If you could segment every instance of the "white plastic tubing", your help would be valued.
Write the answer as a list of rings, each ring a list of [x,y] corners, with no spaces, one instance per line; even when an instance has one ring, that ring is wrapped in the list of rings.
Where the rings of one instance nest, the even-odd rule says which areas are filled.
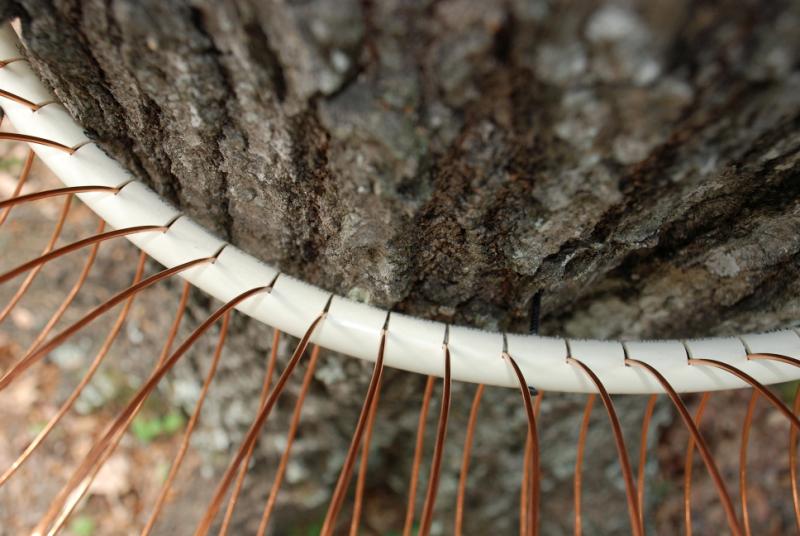
[[[799,368],[771,361],[747,359],[747,353],[777,353],[800,359],[800,333],[790,330],[728,338],[634,342],[576,340],[508,334],[507,351],[517,361],[530,385],[548,392],[595,392],[595,388],[585,374],[566,360],[570,355],[590,366],[610,393],[655,393],[663,390],[643,368],[625,366],[625,356],[647,362],[660,371],[679,393],[745,387],[745,383],[722,369],[688,364],[687,357],[715,359],[732,365],[766,385],[800,378]],[[167,231],[130,235],[129,240],[167,268],[216,253],[225,243],[176,210],[91,143],[61,104],[53,103],[35,110],[0,96],[0,104],[19,133],[46,138],[71,147],[85,144],[72,154],[37,144],[31,148],[67,186],[95,185],[124,186],[118,193],[80,193],[80,198],[113,228],[166,224],[176,219]],[[444,370],[443,343],[447,332],[453,376],[455,380],[510,387],[519,386],[509,362],[502,358],[504,334],[470,329],[438,323],[393,313],[388,322],[384,364],[420,374],[443,376]],[[291,335],[301,336],[329,301],[330,293],[286,275],[279,276],[271,293],[258,294],[239,304],[239,311]],[[318,325],[311,342],[347,355],[375,361],[387,312],[337,296],[332,299],[327,317]],[[202,265],[181,272],[181,276],[223,303],[252,288],[268,285],[279,272],[231,245],[224,248],[215,263]],[[0,69],[0,88],[38,104],[53,100],[53,96],[44,88],[26,61],[15,61]],[[21,56],[23,51],[14,31],[8,25],[0,30],[0,61]]]

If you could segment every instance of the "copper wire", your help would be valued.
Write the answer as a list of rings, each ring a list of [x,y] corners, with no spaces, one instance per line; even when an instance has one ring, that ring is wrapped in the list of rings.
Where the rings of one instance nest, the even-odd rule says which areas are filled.
[[[279,377],[275,387],[271,392],[265,403],[260,409],[236,455],[227,468],[215,491],[214,495],[195,532],[196,535],[206,535],[210,528],[236,472],[250,447],[256,440],[272,409],[299,361],[304,354],[310,339],[319,323],[326,317],[330,302],[330,298],[324,309],[310,325],[298,344],[286,367]]]
[[[35,152],[31,149],[29,149],[27,156],[11,196],[11,199],[17,198],[30,175],[30,171],[35,158]],[[0,213],[0,227],[5,222],[9,215],[12,207],[7,205]]]
[[[413,525],[416,501],[416,494],[420,468],[424,449],[424,439],[427,419],[429,411],[435,380],[434,376],[428,376],[426,382],[418,421],[414,454],[411,468],[410,481],[408,488],[409,492],[403,531],[403,536],[411,536]]]
[[[528,435],[531,447],[531,452],[526,454],[528,469],[523,471],[526,484],[528,488],[528,503],[523,516],[525,520],[524,536],[534,536],[538,534],[540,465],[539,454],[539,444],[537,426],[529,386],[521,370],[511,355],[504,351],[503,355],[510,363],[518,380],[520,391],[522,395],[528,421]]]
[[[658,397],[656,393],[647,398],[648,400],[642,422],[640,441],[639,460],[637,472],[637,484],[639,511],[641,518],[641,523],[644,524],[644,519],[645,473],[647,449],[648,445],[647,441],[650,424]]]
[[[0,377],[0,390],[4,389],[22,373],[99,316],[131,296],[158,282],[197,265],[213,262],[217,257],[213,256],[194,260],[157,273],[118,293],[102,304],[94,308],[80,319],[45,343],[41,344],[33,351],[24,356]]]
[[[14,57],[12,58],[11,58],[0,60],[0,69],[4,68],[8,65],[16,62],[23,61],[28,62],[27,58],[23,57]]]
[[[520,536],[527,536],[529,524],[529,507],[531,491],[530,481],[531,469],[531,465],[530,461],[533,453],[531,433],[527,432],[523,450],[523,464],[522,477],[520,489],[519,510],[519,532]]]
[[[455,536],[462,536],[463,524],[464,503],[466,492],[466,486],[474,435],[480,403],[485,387],[483,384],[479,384],[476,389],[471,407],[467,425],[458,486],[454,530]]]
[[[251,459],[257,444],[254,442],[245,457],[231,493],[221,527],[219,531],[219,536],[224,536],[227,532],[230,523],[232,519],[233,513],[244,483]],[[281,333],[278,329],[274,329],[272,345],[270,351],[264,380],[260,394],[258,407],[260,408],[264,403],[269,392],[277,359],[277,354]],[[315,362],[316,358],[314,352],[318,351],[316,345],[312,350],[311,362]]]
[[[271,287],[257,287],[240,294],[216,310],[201,323],[168,359],[154,370],[148,379],[104,433],[94,444],[72,476],[54,500],[46,513],[34,529],[34,534],[39,535],[44,534],[46,528],[50,526],[63,509],[68,513],[75,506],[66,504],[82,490],[78,486],[85,486],[86,478],[103,458],[109,447],[130,422],[151,392],[162,378],[201,336],[229,310],[258,293],[268,292]],[[47,535],[53,534],[50,530]]]
[[[302,386],[295,405],[286,440],[286,445],[283,452],[271,487],[269,496],[265,505],[257,532],[257,536],[264,536],[272,513],[275,506],[278,494],[287,468],[292,446],[299,426],[302,408],[312,380],[320,351],[320,347],[314,345],[311,355]]]
[[[336,528],[336,521],[346,495],[357,453],[366,429],[370,408],[376,395],[380,388],[383,371],[383,363],[387,333],[386,326],[382,331],[377,357],[368,389],[350,445],[327,510],[320,533],[321,536],[330,536]]]
[[[141,533],[148,535],[166,500],[169,495],[173,482],[179,471],[190,444],[191,437],[195,429],[212,381],[213,381],[226,340],[230,322],[231,310],[227,310],[224,314],[217,343],[203,383],[191,416],[184,431],[180,445],[166,478],[162,485],[155,507],[149,521]]]
[[[439,420],[432,458],[427,490],[420,519],[418,536],[428,536],[430,531],[440,475],[442,458],[445,442],[451,398],[451,358],[448,346],[445,342],[444,348],[445,360],[445,368]]]
[[[167,358],[170,352],[185,313],[187,303],[191,288],[191,284],[187,280],[184,284],[178,307],[166,339],[156,364],[156,368],[162,365]],[[159,495],[149,518],[141,534],[146,536],[152,529],[156,521],[166,499],[166,494],[164,491],[164,485],[162,485],[162,490]]]
[[[121,188],[106,186],[74,186],[68,187],[45,190],[24,195],[16,195],[0,201],[0,209],[7,210],[14,206],[48,198],[81,193],[118,193]]]
[[[37,335],[23,354],[29,354],[48,336],[54,327],[72,303],[85,282],[95,261],[101,244],[96,242],[91,248],[78,278],[59,306],[42,329]],[[100,218],[96,233],[102,233],[105,226],[105,221]]]
[[[2,323],[22,298],[41,270],[43,265],[38,265],[32,270],[27,275],[15,293],[0,313],[0,323]],[[42,252],[43,256],[52,251],[61,234],[71,206],[72,196],[70,195],[65,198],[63,206],[54,229],[48,242]]]
[[[793,426],[800,429],[800,421],[796,415],[776,396],[762,384],[746,373],[735,367],[724,362],[708,359],[699,359],[693,358],[688,360],[689,365],[703,365],[712,366],[724,370],[750,385],[754,388],[761,394],[777,409],[788,419]]]
[[[728,492],[710,451],[698,428],[680,397],[665,377],[652,366],[645,362],[633,359],[627,358],[624,364],[644,369],[656,379],[665,391],[679,413],[684,423],[697,445],[702,458],[713,481],[725,512],[728,524],[733,534],[738,536],[742,534],[742,530]]]
[[[0,132],[0,141],[17,141],[40,145],[52,148],[57,149],[70,155],[74,154],[80,146],[71,147],[55,141],[35,136],[17,133],[5,132]]]
[[[380,387],[376,393],[369,411],[369,416],[361,450],[361,458],[359,464],[359,469],[357,477],[350,531],[350,536],[357,536],[359,529],[361,516],[368,464],[369,452],[380,396]]]
[[[79,383],[67,399],[15,461],[0,477],[0,487],[6,482],[29,457],[38,446],[72,407],[103,361],[120,331],[128,315],[135,295],[128,298],[96,355]],[[141,279],[144,268],[144,261],[146,257],[142,252],[136,269],[132,284],[138,283]]]
[[[33,111],[38,110],[40,106],[18,95],[8,91],[0,89],[0,97],[5,98],[22,105],[27,107]]]
[[[147,225],[145,226],[137,226],[110,231],[96,235],[74,242],[62,247],[49,252],[10,270],[0,276],[0,285],[27,271],[47,263],[55,259],[72,252],[93,244],[115,238],[139,233],[163,231],[168,230],[169,226],[157,225]]]
[[[582,468],[586,441],[591,415],[597,396],[596,394],[592,393],[588,395],[584,410],[579,432],[576,456],[573,487],[574,503],[574,536],[582,536],[581,495],[582,497]]]
[[[588,366],[574,357],[568,357],[567,361],[582,370],[591,380],[599,392],[600,396],[609,418],[611,424],[625,485],[628,508],[632,531],[635,536],[643,536],[644,531],[640,521],[641,517],[639,513],[635,483],[619,420],[615,410],[610,396],[600,380]]]
[[[693,467],[693,456],[695,444],[695,440],[694,436],[690,434],[686,454],[684,466],[684,524],[686,536],[692,536],[691,509],[691,487]],[[705,392],[702,396],[693,420],[698,428],[710,396],[710,392]]]
[[[753,390],[751,395],[742,429],[742,434],[739,461],[739,479],[740,499],[743,523],[744,529],[747,536],[751,535],[747,496],[747,455],[750,430],[752,426],[752,421],[759,395],[758,391]]]

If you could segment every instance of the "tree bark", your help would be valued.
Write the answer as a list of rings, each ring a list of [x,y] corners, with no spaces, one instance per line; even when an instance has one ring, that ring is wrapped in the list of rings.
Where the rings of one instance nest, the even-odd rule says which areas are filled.
[[[284,2],[14,0],[1,4],[3,17],[19,16],[32,64],[74,116],[108,152],[193,217],[237,245],[290,274],[348,297],[427,318],[494,329],[525,330],[532,295],[543,291],[543,329],[547,334],[606,337],[684,337],[796,326],[800,310],[800,4],[790,1],[546,2],[518,0],[448,1],[359,0]],[[364,387],[361,365],[327,361],[321,372],[351,418]],[[419,384],[407,379],[395,384],[395,394],[406,393],[403,424],[388,432],[380,465],[407,454]],[[505,511],[485,515],[495,529]],[[331,433],[341,445],[350,427]],[[402,489],[393,482],[379,489]]]

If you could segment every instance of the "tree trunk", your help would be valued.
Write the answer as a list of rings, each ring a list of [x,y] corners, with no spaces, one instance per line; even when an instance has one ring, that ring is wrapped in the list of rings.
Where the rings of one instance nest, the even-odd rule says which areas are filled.
[[[532,295],[543,291],[543,330],[548,334],[607,337],[669,337],[773,329],[800,319],[800,3],[791,1],[551,2],[517,0],[449,1],[360,0],[283,2],[17,0],[3,3],[3,17],[19,16],[33,65],[75,117],[108,152],[193,217],[242,248],[293,275],[348,297],[427,318],[494,329],[525,330]],[[328,357],[317,374],[326,391],[309,402],[323,408],[334,398],[339,409],[311,417],[317,432],[333,438],[323,451],[344,447],[367,380],[362,365]],[[396,423],[379,433],[374,489],[401,501],[405,480],[381,482],[379,468],[408,459],[422,381],[395,375],[387,386]],[[477,453],[489,471],[502,471],[502,493],[476,493],[474,528],[512,526],[518,477],[509,461],[492,460],[492,450]],[[519,450],[523,416],[517,400],[500,393],[487,401],[485,421],[509,456]],[[328,487],[341,459],[326,455],[304,480]],[[260,367],[264,356],[247,344],[260,334],[242,336],[239,371]],[[242,371],[229,382],[246,381],[255,399],[259,384]],[[574,442],[574,429],[551,433],[554,442]],[[559,417],[574,412],[562,402],[547,409]],[[468,406],[472,389],[463,387],[457,405]],[[561,487],[568,479],[554,473],[545,476]]]

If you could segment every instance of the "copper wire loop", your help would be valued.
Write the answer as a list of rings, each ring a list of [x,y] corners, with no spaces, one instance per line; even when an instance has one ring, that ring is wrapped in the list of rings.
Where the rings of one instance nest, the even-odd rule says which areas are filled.
[[[687,445],[684,467],[684,521],[685,535],[692,536],[691,507],[691,487],[693,467],[693,456],[695,444],[695,438],[691,433]],[[698,428],[710,397],[710,392],[705,392],[702,396],[693,420]]]
[[[71,147],[55,141],[35,136],[17,133],[5,132],[0,132],[0,141],[17,141],[44,146],[56,149],[71,155],[75,153],[78,149],[88,142],[82,142],[75,146]]]
[[[53,197],[83,193],[99,192],[116,193],[120,191],[121,187],[116,187],[91,185],[89,186],[77,186],[52,189],[19,196],[14,195],[11,198],[0,201],[0,209],[8,209],[16,205]],[[27,178],[27,174],[29,171],[29,167],[24,176]]]
[[[588,366],[574,357],[568,357],[566,361],[576,366],[588,376],[599,392],[600,396],[609,418],[611,425],[625,484],[629,515],[632,531],[635,536],[643,536],[644,531],[640,521],[641,517],[638,509],[637,494],[632,471],[620,424],[610,396],[600,380]]]
[[[416,493],[424,447],[424,439],[427,419],[435,381],[435,377],[429,375],[426,380],[416,433],[416,440],[411,469],[406,514],[404,523],[403,536],[411,536],[413,527],[414,516],[416,501]]]
[[[648,443],[647,441],[650,424],[656,404],[659,396],[655,394],[649,396],[642,422],[640,441],[639,461],[638,465],[637,474],[638,505],[642,524],[644,524],[644,515],[645,479],[646,459]]]
[[[574,536],[582,536],[581,492],[582,494],[582,470],[586,440],[591,416],[597,395],[593,393],[588,395],[584,410],[579,432],[574,473],[573,487],[574,503]]]
[[[479,407],[485,387],[483,384],[479,384],[476,389],[470,411],[464,444],[458,487],[454,529],[455,536],[461,536],[463,528],[464,506],[466,491],[467,479],[473,442]]]
[[[737,518],[731,499],[709,449],[691,416],[677,393],[662,374],[646,362],[629,358],[625,360],[626,365],[642,368],[654,377],[666,392],[671,400],[698,447],[702,458],[711,476],[726,514],[727,521],[732,533],[739,536],[743,533]]]

